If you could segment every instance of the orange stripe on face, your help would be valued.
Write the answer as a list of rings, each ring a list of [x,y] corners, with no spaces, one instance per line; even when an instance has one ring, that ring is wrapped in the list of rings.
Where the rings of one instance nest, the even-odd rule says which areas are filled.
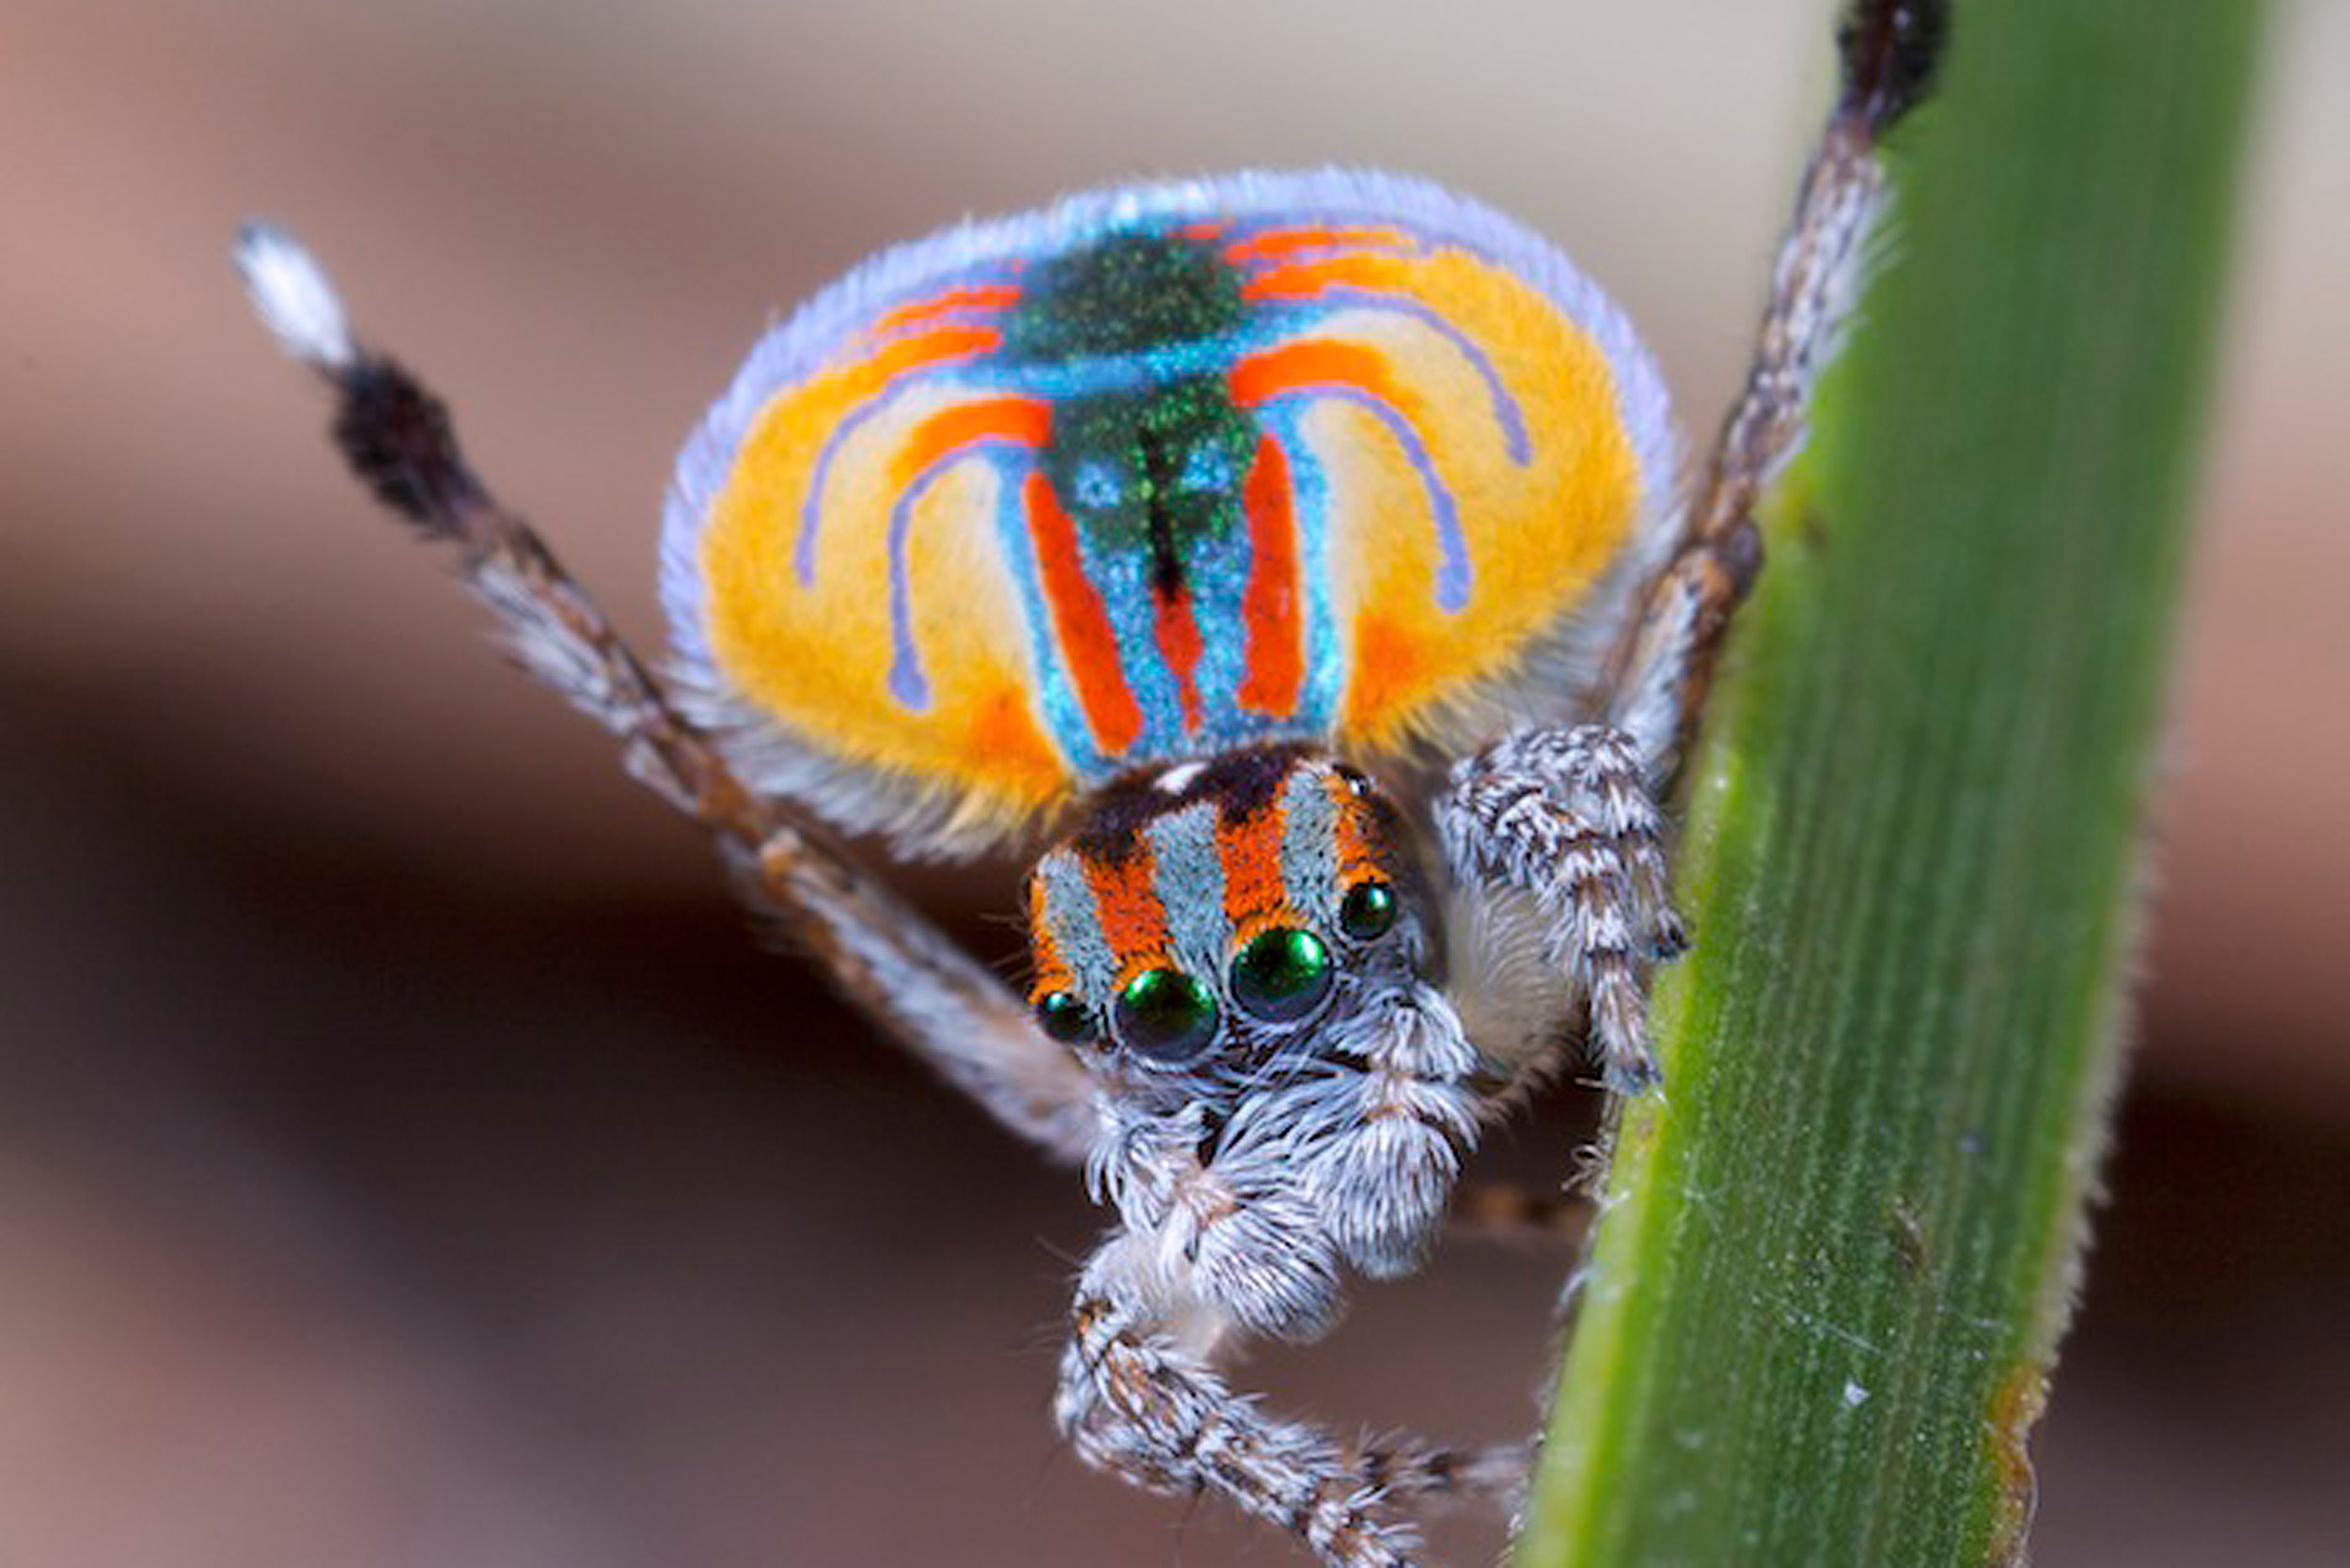
[[[1050,923],[1043,917],[1042,894],[1032,888],[1029,895],[1028,924],[1032,970],[1029,998],[1032,1006],[1053,992],[1076,990],[1076,977],[1059,952],[1058,945],[1051,933]]]
[[[1413,243],[1412,237],[1397,229],[1375,227],[1302,227],[1263,230],[1225,249],[1225,260],[1235,265],[1285,255],[1296,250],[1363,246],[1406,247]]]
[[[1294,263],[1270,269],[1245,284],[1242,296],[1250,301],[1310,298],[1332,287],[1348,286],[1371,290],[1397,290],[1406,278],[1406,269],[1393,258],[1375,256],[1346,256],[1313,261]]]
[[[1115,862],[1089,855],[1080,858],[1095,899],[1101,933],[1116,960],[1120,983],[1143,969],[1172,966],[1165,908],[1160,902],[1154,886],[1155,861],[1147,841],[1137,840],[1125,857]]]
[[[1237,943],[1245,943],[1270,924],[1295,923],[1283,868],[1284,817],[1277,803],[1240,820],[1220,822],[1216,837],[1224,874],[1225,916]]]
[[[993,439],[1011,441],[1032,449],[1042,447],[1049,436],[1051,413],[1049,404],[1034,398],[1006,397],[954,405],[926,418],[913,428],[892,463],[893,485],[901,494],[932,463],[959,448],[979,441]]]
[[[1204,648],[1189,593],[1181,589],[1171,596],[1154,593],[1154,634],[1162,655],[1175,678],[1185,730],[1196,731],[1199,721],[1199,706],[1195,672]]]
[[[1018,303],[1020,289],[1010,285],[964,287],[948,290],[937,295],[890,310],[877,319],[869,330],[870,337],[885,337],[899,327],[917,322],[960,308],[1005,308]]]
[[[1386,878],[1386,863],[1390,850],[1381,818],[1343,779],[1333,774],[1326,784],[1337,807],[1336,838],[1341,892],[1371,877]]]
[[[1291,508],[1292,485],[1287,457],[1278,442],[1269,434],[1261,436],[1256,458],[1245,488],[1244,501],[1249,530],[1251,566],[1242,611],[1247,636],[1246,673],[1235,695],[1242,708],[1275,718],[1290,717],[1296,711],[1305,674],[1303,629],[1299,612],[1297,536]]]
[[[1123,677],[1115,633],[1095,587],[1086,576],[1073,522],[1062,510],[1042,470],[1031,470],[1025,484],[1024,500],[1044,593],[1052,614],[1057,636],[1096,745],[1109,757],[1122,755],[1139,736],[1143,723],[1139,708]]]

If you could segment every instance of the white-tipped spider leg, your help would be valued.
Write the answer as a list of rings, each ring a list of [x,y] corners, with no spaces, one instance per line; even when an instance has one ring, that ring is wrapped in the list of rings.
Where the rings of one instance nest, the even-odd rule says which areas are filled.
[[[381,501],[408,519],[427,539],[455,547],[461,578],[495,614],[520,664],[621,740],[630,773],[708,830],[748,902],[812,957],[847,996],[1008,1126],[1072,1163],[1089,1152],[1099,1128],[1095,1085],[1064,1048],[1042,1036],[1020,998],[840,852],[805,817],[778,801],[751,794],[526,522],[498,503],[466,463],[442,401],[404,368],[353,337],[332,283],[305,248],[282,230],[253,224],[241,235],[236,257],[255,306],[285,351],[324,376],[337,396],[333,432],[346,461]]]

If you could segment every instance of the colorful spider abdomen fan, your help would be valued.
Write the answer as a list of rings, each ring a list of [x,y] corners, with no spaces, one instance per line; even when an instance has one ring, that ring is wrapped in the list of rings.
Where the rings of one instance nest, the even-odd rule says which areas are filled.
[[[1496,213],[1424,183],[1378,174],[1241,175],[1082,195],[1037,213],[954,229],[879,257],[822,294],[760,343],[683,452],[665,521],[664,586],[687,688],[751,782],[916,848],[972,849],[1129,770],[1248,745],[1300,740],[1370,755],[1418,739],[1452,740],[1514,683],[1571,677],[1578,614],[1671,492],[1674,451],[1660,378],[1620,313],[1551,246]]]

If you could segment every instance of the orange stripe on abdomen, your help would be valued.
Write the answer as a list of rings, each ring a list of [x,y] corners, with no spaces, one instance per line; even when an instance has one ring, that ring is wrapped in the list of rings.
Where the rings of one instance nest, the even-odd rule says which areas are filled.
[[[1005,397],[952,405],[921,420],[907,436],[893,461],[893,489],[901,494],[932,463],[963,447],[988,439],[1010,441],[1033,449],[1043,445],[1050,431],[1050,405],[1040,399]]]
[[[1043,471],[1032,469],[1025,484],[1024,500],[1044,594],[1061,653],[1097,746],[1108,757],[1120,756],[1130,748],[1142,731],[1142,713],[1123,677],[1116,635],[1097,589],[1086,575],[1073,521],[1061,510]]]
[[[1021,290],[1015,286],[977,286],[950,289],[930,298],[895,308],[877,318],[870,330],[872,336],[885,336],[894,330],[959,308],[1000,309],[1017,303]]]
[[[1179,703],[1186,731],[1196,731],[1199,722],[1199,702],[1195,673],[1204,647],[1190,593],[1181,589],[1171,595],[1153,592],[1155,641],[1176,682]]]
[[[947,325],[889,341],[857,365],[847,368],[847,374],[877,374],[884,384],[912,370],[939,365],[948,361],[992,353],[1001,344],[1001,333],[992,327]]]
[[[1245,356],[1232,367],[1228,380],[1235,403],[1252,408],[1284,394],[1316,386],[1351,386],[1379,399],[1419,428],[1418,398],[1397,382],[1385,356],[1376,350],[1337,339],[1312,338],[1294,342]]]
[[[1411,274],[1407,265],[1388,257],[1355,255],[1273,266],[1245,284],[1242,296],[1251,302],[1312,298],[1331,287],[1344,287],[1381,291],[1406,290]]]
[[[1399,248],[1412,244],[1412,237],[1401,230],[1380,227],[1322,227],[1317,226],[1266,229],[1226,248],[1223,259],[1234,265],[1283,256],[1296,250],[1333,249],[1354,246]]]
[[[1304,680],[1304,635],[1298,595],[1298,541],[1292,506],[1292,482],[1287,458],[1277,439],[1262,434],[1244,494],[1250,541],[1250,569],[1242,609],[1246,634],[1246,673],[1235,695],[1242,708],[1274,718],[1287,718],[1295,713]]]

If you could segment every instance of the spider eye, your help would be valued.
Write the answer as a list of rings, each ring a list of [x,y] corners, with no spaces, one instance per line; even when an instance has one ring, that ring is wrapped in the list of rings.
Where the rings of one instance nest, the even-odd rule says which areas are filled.
[[[1393,926],[1397,912],[1396,896],[1388,884],[1376,880],[1358,883],[1345,894],[1340,912],[1340,924],[1347,934],[1359,940],[1369,940],[1384,933]]]
[[[1201,1054],[1216,1033],[1217,1011],[1214,996],[1198,980],[1175,969],[1152,969],[1136,976],[1120,990],[1114,1011],[1114,1027],[1120,1043],[1136,1053],[1166,1065],[1181,1065]]]
[[[1075,1044],[1092,1038],[1096,1031],[1095,1020],[1090,1011],[1075,994],[1066,991],[1054,991],[1036,1001],[1035,1011],[1041,1027],[1051,1038],[1065,1044]]]
[[[1234,997],[1248,1013],[1272,1022],[1287,1022],[1310,1013],[1329,990],[1332,980],[1332,958],[1326,944],[1312,933],[1299,928],[1277,927],[1264,931],[1249,941],[1232,962],[1230,981]]]

